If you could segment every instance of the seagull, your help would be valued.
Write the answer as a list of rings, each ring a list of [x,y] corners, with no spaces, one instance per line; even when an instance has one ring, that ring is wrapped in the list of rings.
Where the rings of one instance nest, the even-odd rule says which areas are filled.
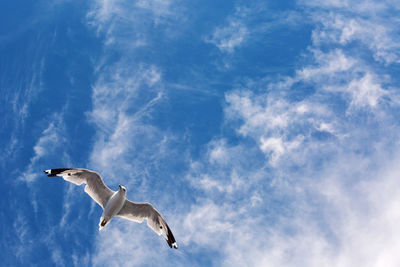
[[[103,208],[103,213],[100,219],[99,226],[99,230],[106,226],[116,215],[135,222],[142,223],[146,218],[147,224],[155,233],[164,237],[170,248],[178,248],[176,241],[169,227],[159,212],[149,203],[137,203],[129,201],[126,197],[126,188],[119,184],[119,190],[115,192],[105,185],[101,177],[97,172],[85,169],[71,168],[59,168],[55,169],[50,169],[43,171],[50,177],[61,177],[67,181],[77,185],[86,184],[84,191]]]

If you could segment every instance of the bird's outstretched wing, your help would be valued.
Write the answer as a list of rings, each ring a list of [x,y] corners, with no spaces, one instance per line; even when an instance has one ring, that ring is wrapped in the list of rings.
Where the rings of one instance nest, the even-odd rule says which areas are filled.
[[[126,200],[123,206],[117,215],[118,216],[140,223],[142,223],[144,219],[147,219],[147,225],[155,232],[159,235],[163,235],[168,244],[172,248],[173,246],[176,250],[178,247],[174,237],[169,227],[163,218],[160,214],[151,204],[147,203],[136,203]]]
[[[68,181],[77,185],[86,184],[84,191],[93,199],[104,209],[108,200],[115,193],[111,189],[106,186],[102,180],[101,176],[96,172],[84,169],[66,168],[61,168],[59,169],[51,169],[43,171],[50,177],[54,177],[58,176],[63,178],[64,180]]]

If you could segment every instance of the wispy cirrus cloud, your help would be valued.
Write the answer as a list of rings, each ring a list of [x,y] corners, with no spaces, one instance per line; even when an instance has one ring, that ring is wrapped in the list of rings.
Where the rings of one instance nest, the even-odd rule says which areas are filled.
[[[165,27],[169,27],[180,21],[185,19],[185,15],[182,11],[183,6],[179,0],[168,0],[164,1],[156,0],[145,1],[141,0],[132,1],[118,0],[95,0],[87,16],[88,23],[94,27],[98,33],[105,34],[105,45],[109,47],[118,47],[126,52],[133,49],[151,44],[152,36],[148,35],[147,31],[154,30],[154,28],[161,27],[163,32],[168,32],[166,37],[175,35],[174,31],[170,31]]]
[[[18,259],[22,258],[26,249],[28,249],[33,242],[32,238],[30,234],[30,229],[28,226],[28,222],[24,215],[20,213],[19,212],[16,218],[16,219],[13,223],[13,228],[14,232],[16,235],[16,244],[9,244],[11,245],[15,255]],[[25,244],[25,248],[24,248],[23,244]]]
[[[33,148],[34,155],[31,158],[29,164],[21,175],[20,174],[19,180],[29,183],[34,181],[39,175],[38,170],[37,172],[38,165],[42,165],[42,161],[46,158],[52,157],[54,152],[58,149],[58,150],[66,144],[66,139],[63,133],[65,127],[62,114],[55,114],[52,121],[49,124],[47,128],[43,130],[41,135],[38,139],[36,143]]]
[[[135,48],[149,46],[149,39],[154,38],[145,30],[157,28],[163,33],[168,30],[169,25],[181,17],[176,12],[177,1],[121,1],[117,2],[98,2],[88,15],[89,22],[106,34],[106,42],[107,50],[100,61],[97,69],[98,77],[93,85],[92,98],[93,108],[88,114],[88,119],[96,129],[95,139],[88,164],[89,168],[99,171],[110,188],[115,189],[118,183],[125,185],[128,189],[127,197],[135,201],[150,201],[162,212],[172,229],[174,225],[167,207],[163,208],[161,199],[169,198],[169,181],[161,174],[157,177],[152,177],[158,172],[159,164],[174,155],[174,149],[171,145],[175,138],[169,131],[162,131],[153,122],[154,112],[168,99],[163,78],[163,70],[157,64],[143,60],[132,60],[135,56]],[[136,225],[131,222],[115,218],[109,228],[95,235],[95,251],[90,260],[95,264],[122,265],[131,266],[147,263],[157,257],[156,263],[162,264],[168,255],[168,251],[161,252],[167,243],[144,224]],[[103,65],[102,60],[107,61],[111,49],[120,52],[125,58],[108,65]],[[159,201],[155,203],[151,201],[154,195],[158,196]],[[139,236],[139,242],[131,242]]]
[[[90,113],[89,118],[95,125],[98,131],[96,135],[96,141],[93,147],[89,164],[99,170],[112,181],[119,182],[123,173],[131,173],[131,177],[135,177],[139,174],[134,172],[136,164],[142,164],[138,159],[138,154],[147,155],[162,146],[166,136],[159,132],[157,128],[145,122],[151,115],[152,109],[156,106],[159,101],[163,101],[163,88],[160,82],[161,76],[160,72],[153,66],[141,66],[133,70],[128,70],[128,66],[121,68],[121,62],[117,68],[105,72],[106,77],[100,78],[93,88],[93,109]]]
[[[252,2],[241,5],[237,5],[232,15],[229,15],[221,25],[217,25],[212,32],[207,36],[203,38],[205,42],[215,45],[223,54],[233,56],[234,52],[239,49],[251,46],[255,42],[260,42],[266,44],[273,43],[273,40],[269,41],[266,37],[272,32],[278,28],[282,28],[284,30],[297,27],[298,24],[303,24],[301,15],[297,12],[293,10],[276,12],[270,7],[268,3],[254,1]]]
[[[361,42],[372,54],[377,61],[387,64],[395,63],[399,63],[399,37],[397,31],[398,21],[392,17],[392,13],[398,11],[398,5],[391,1],[378,2],[364,1],[328,1],[322,5],[311,1],[304,4],[307,6],[318,7],[310,17],[322,26],[313,32],[313,41],[318,44],[329,43],[327,44],[337,43],[341,45],[350,46],[356,42]]]
[[[160,34],[166,34],[172,25],[185,18],[183,14],[178,11],[182,8],[179,1],[95,1],[87,16],[88,23],[100,32],[105,35],[106,50],[96,67],[99,79],[94,83],[92,97],[93,109],[89,114],[88,119],[96,126],[96,140],[91,154],[89,166],[99,170],[113,182],[121,182],[121,177],[128,173],[132,179],[122,178],[128,183],[139,182],[132,177],[147,177],[147,168],[152,168],[157,161],[166,156],[164,152],[173,138],[169,133],[161,132],[157,127],[150,123],[153,111],[158,104],[164,102],[166,98],[165,90],[162,78],[162,70],[156,64],[137,59],[136,48],[154,45],[152,38]],[[107,62],[112,51],[117,51],[125,58],[106,66],[105,62]],[[154,159],[153,164],[146,165],[147,157]]]
[[[345,54],[344,50],[340,49],[334,49],[326,53],[322,53],[319,49],[314,52],[315,61],[314,66],[307,66],[297,72],[298,76],[293,80],[297,81],[315,84],[327,93],[332,92],[337,93],[341,93],[343,97],[349,97],[350,101],[349,108],[375,108],[381,101],[387,101],[384,97],[396,98],[394,94],[389,93],[391,87],[384,88],[383,84],[387,82],[387,77],[374,73],[373,66],[369,66],[362,58],[349,56]]]
[[[238,47],[244,43],[249,33],[249,31],[244,23],[240,19],[234,18],[229,21],[227,26],[221,27],[216,28],[211,37],[212,38],[205,40],[208,42],[213,44],[219,48],[223,52],[231,53]]]

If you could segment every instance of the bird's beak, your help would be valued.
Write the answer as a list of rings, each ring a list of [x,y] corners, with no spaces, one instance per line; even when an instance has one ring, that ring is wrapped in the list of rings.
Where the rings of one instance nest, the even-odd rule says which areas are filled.
[[[120,190],[121,189],[121,185],[119,185]]]

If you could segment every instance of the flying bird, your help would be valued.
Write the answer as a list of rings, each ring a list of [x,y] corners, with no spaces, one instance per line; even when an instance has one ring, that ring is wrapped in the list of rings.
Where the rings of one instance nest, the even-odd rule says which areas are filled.
[[[99,226],[99,230],[106,226],[116,215],[135,222],[142,223],[146,218],[147,222],[147,225],[156,233],[163,236],[170,247],[177,249],[178,247],[174,237],[169,227],[159,212],[149,203],[137,203],[129,201],[126,197],[126,187],[119,185],[119,190],[115,192],[105,185],[101,177],[97,172],[85,169],[67,168],[59,168],[57,169],[51,169],[43,171],[50,177],[61,177],[65,180],[77,185],[86,184],[84,191],[103,208],[103,213],[100,219]]]

